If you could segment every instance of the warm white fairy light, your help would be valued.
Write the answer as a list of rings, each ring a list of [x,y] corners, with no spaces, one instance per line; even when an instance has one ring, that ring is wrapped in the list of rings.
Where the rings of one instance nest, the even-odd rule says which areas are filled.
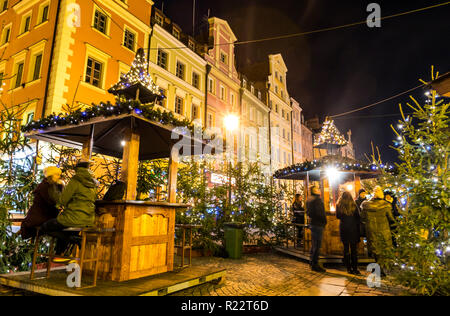
[[[343,146],[347,145],[348,143],[344,136],[340,134],[339,130],[338,130],[334,124],[334,121],[327,118],[323,125],[321,133],[315,136],[314,143],[314,147],[317,147],[326,144],[336,145]]]

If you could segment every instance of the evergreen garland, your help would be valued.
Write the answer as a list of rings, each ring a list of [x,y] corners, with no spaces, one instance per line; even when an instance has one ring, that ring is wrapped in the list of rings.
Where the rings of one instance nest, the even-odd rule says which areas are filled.
[[[53,114],[37,121],[33,121],[21,128],[24,133],[27,133],[38,130],[45,130],[54,127],[59,127],[71,125],[76,125],[88,122],[94,118],[105,117],[105,118],[134,113],[152,121],[160,123],[164,125],[169,125],[175,127],[187,127],[193,134],[196,127],[189,119],[181,120],[175,117],[174,113],[167,111],[163,111],[154,108],[154,104],[148,105],[144,105],[138,101],[125,101],[117,100],[115,104],[109,102],[101,103],[98,105],[92,104],[92,107],[85,109],[79,109],[72,113],[68,114]]]

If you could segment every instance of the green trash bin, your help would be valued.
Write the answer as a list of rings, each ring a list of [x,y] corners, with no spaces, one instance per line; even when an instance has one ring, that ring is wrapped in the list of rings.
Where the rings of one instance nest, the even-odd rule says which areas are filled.
[[[224,226],[225,248],[229,258],[234,259],[239,259],[242,257],[243,245],[243,232],[244,224],[240,223],[225,223]]]

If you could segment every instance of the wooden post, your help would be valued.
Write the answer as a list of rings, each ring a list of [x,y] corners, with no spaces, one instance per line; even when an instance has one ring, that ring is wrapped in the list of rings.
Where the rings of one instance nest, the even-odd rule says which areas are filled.
[[[91,125],[90,130],[90,134],[87,140],[83,143],[82,154],[82,159],[85,160],[89,161],[91,159],[93,146],[94,142],[94,125]]]
[[[125,132],[125,144],[123,153],[122,170],[122,175],[121,177],[122,181],[126,183],[126,196],[125,200],[132,201],[136,200],[137,192],[137,180],[139,160],[140,134],[138,134],[130,128]]]
[[[171,203],[176,203],[177,176],[178,168],[178,152],[173,151],[169,160],[168,187],[168,202]]]

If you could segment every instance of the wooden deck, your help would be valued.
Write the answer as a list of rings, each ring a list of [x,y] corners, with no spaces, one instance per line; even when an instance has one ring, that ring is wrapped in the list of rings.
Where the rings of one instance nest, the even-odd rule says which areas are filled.
[[[88,289],[71,289],[66,286],[66,279],[68,274],[65,270],[60,268],[52,270],[51,277],[48,279],[29,280],[29,272],[6,275],[0,275],[0,284],[9,287],[49,296],[163,296],[206,283],[213,282],[222,282],[225,280],[226,270],[208,267],[192,266],[192,267],[145,278],[123,282],[104,281],[98,280],[97,287]],[[36,274],[37,278],[45,276],[45,271],[40,271]],[[89,283],[90,279],[87,275],[85,281]]]
[[[306,252],[302,249],[291,247],[287,248],[281,247],[276,247],[275,250],[281,253],[298,258],[303,260],[310,261],[310,252]],[[343,256],[337,255],[327,255],[325,256],[321,255],[319,261],[324,264],[343,264]],[[366,257],[359,257],[358,260],[359,264],[366,264],[375,263],[374,259]]]

